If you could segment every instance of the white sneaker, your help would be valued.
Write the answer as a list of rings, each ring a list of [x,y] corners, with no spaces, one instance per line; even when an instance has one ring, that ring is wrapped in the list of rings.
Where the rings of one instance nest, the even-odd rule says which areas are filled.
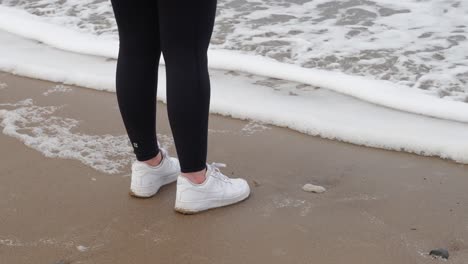
[[[178,159],[173,157],[170,157],[166,149],[160,147],[162,158],[161,163],[154,167],[137,160],[132,165],[132,171],[130,191],[130,195],[138,197],[151,197],[157,193],[161,186],[174,182],[180,173],[180,167]]]
[[[206,180],[200,184],[193,183],[185,177],[180,175],[177,180],[177,188],[176,195],[175,210],[184,214],[191,214],[217,207],[221,207],[239,202],[247,198],[251,192],[248,184],[243,178],[231,179],[221,173],[218,167],[225,167],[225,164],[219,163],[212,163],[211,165],[207,163]]]

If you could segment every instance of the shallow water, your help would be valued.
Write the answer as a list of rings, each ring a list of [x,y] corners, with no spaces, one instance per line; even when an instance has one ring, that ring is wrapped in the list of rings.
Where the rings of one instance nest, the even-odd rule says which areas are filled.
[[[466,51],[468,47],[468,32],[466,26],[468,22],[468,2],[452,0],[410,0],[402,1],[378,0],[371,1],[359,0],[332,1],[328,0],[274,0],[266,1],[244,0],[219,0],[215,28],[211,43],[212,49],[240,50],[246,53],[263,55],[284,62],[300,65],[304,67],[324,69],[391,81],[424,90],[430,94],[452,100],[468,102],[468,55]],[[117,38],[117,29],[109,0],[0,0],[0,4],[24,9],[49,21],[85,32]]]

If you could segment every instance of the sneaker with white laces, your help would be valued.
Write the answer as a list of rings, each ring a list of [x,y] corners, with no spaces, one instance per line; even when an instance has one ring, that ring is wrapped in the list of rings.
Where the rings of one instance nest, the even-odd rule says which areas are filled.
[[[161,162],[156,166],[151,166],[144,162],[136,160],[132,165],[132,171],[130,191],[130,195],[138,197],[142,197],[146,198],[154,195],[157,193],[161,186],[171,183],[177,180],[177,178],[180,173],[180,167],[178,159],[173,157],[170,157],[166,149],[160,147],[162,158]]]
[[[175,208],[176,211],[184,214],[191,214],[210,209],[230,205],[244,200],[250,195],[250,188],[247,182],[243,179],[238,178],[232,179],[224,175],[220,172],[219,167],[225,167],[226,165],[222,163],[213,163],[211,164],[207,164],[206,177],[205,181],[200,184],[193,183],[185,177],[180,175],[177,180],[177,186]]]

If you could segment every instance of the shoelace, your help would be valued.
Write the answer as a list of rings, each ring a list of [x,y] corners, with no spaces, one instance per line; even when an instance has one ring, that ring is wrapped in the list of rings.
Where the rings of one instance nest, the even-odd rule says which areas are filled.
[[[226,164],[222,163],[211,162],[213,163],[209,164],[208,164],[213,172],[212,176],[214,176],[214,177],[229,183],[231,182],[229,178],[221,173],[220,169],[218,168],[225,167],[226,167]]]

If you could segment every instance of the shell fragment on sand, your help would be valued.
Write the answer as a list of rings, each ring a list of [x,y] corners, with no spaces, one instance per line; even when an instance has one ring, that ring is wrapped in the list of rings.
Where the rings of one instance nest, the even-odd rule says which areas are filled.
[[[325,188],[321,186],[315,185],[308,183],[309,184],[305,184],[302,188],[304,191],[309,192],[318,193],[322,193],[326,191],[326,189]]]

